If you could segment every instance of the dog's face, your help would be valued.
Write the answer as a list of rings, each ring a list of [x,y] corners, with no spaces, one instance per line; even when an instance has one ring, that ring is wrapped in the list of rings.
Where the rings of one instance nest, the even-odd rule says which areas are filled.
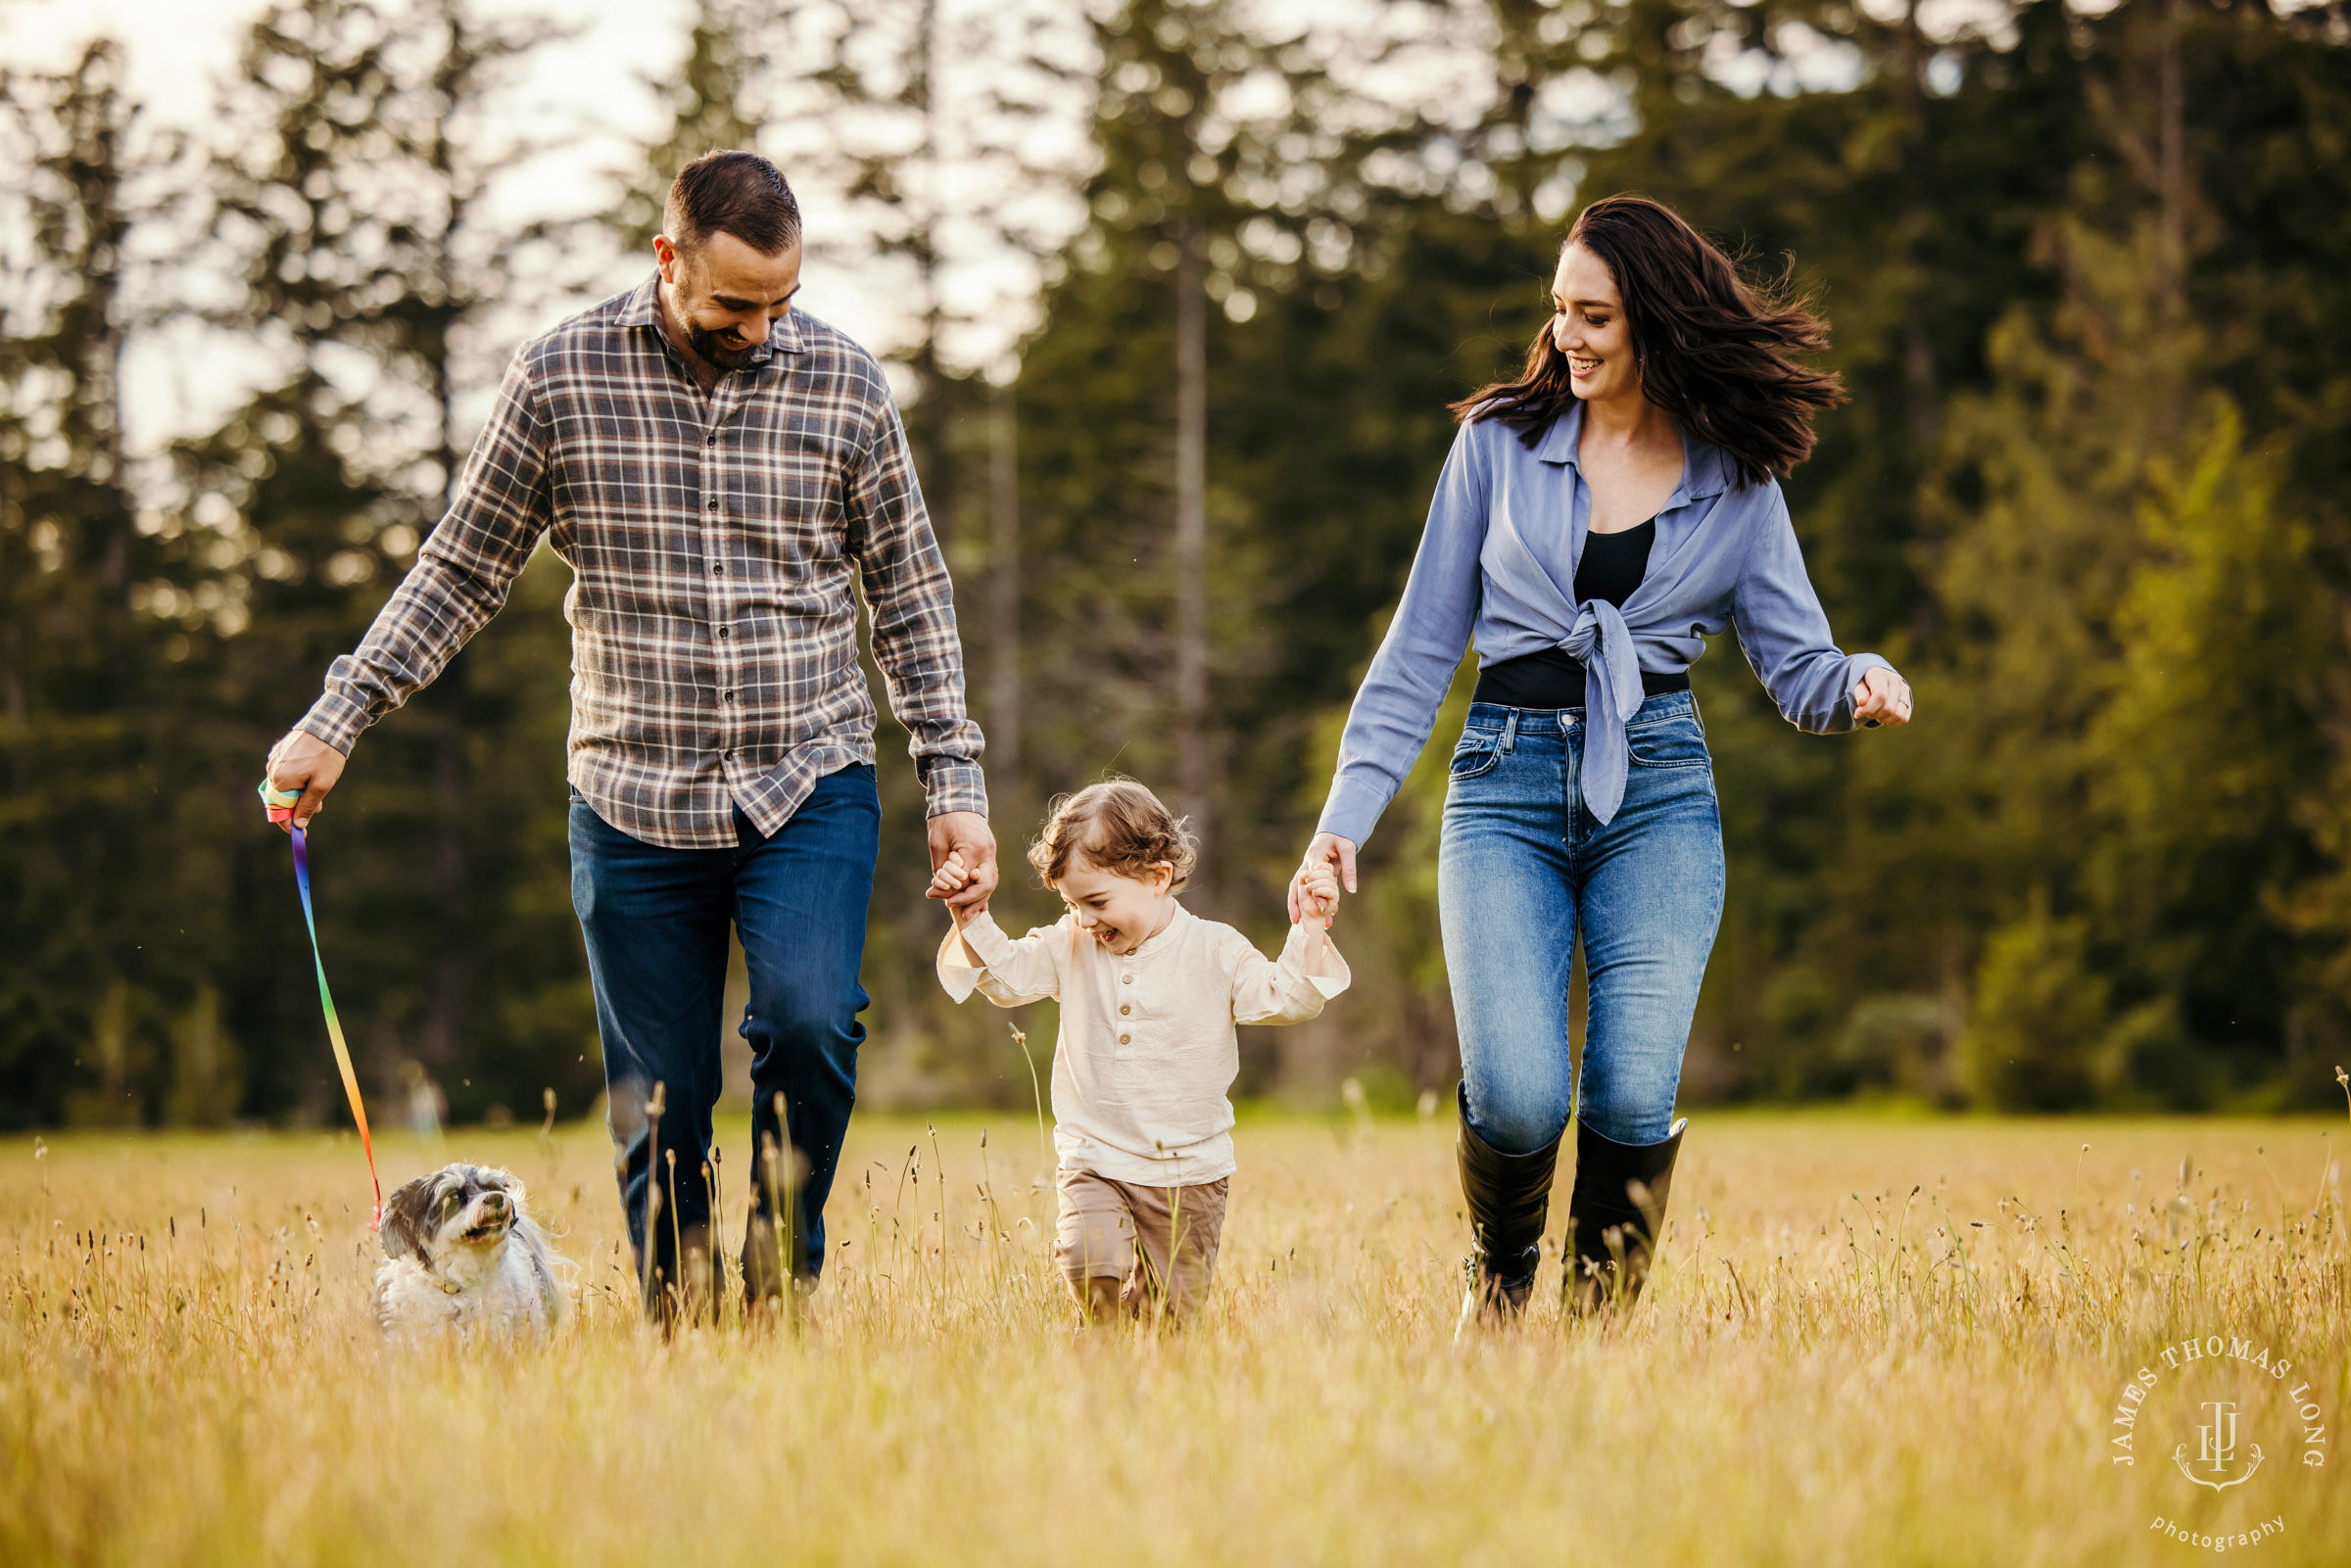
[[[506,1171],[455,1163],[430,1175],[418,1177],[396,1191],[386,1202],[381,1232],[382,1245],[389,1258],[412,1257],[429,1269],[439,1260],[469,1251],[488,1253],[500,1247],[523,1215],[523,1187]]]

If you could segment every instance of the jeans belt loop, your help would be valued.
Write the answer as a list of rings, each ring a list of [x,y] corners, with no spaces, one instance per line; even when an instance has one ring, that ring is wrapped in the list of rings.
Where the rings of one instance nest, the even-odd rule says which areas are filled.
[[[1509,711],[1499,747],[1501,754],[1509,754],[1514,749],[1514,738],[1519,719],[1519,711],[1514,708]]]

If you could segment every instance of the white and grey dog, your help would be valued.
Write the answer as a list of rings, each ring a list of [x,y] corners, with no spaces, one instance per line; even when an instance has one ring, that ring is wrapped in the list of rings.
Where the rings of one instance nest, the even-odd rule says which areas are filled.
[[[523,1185],[505,1170],[455,1164],[398,1188],[385,1205],[380,1238],[388,1259],[376,1272],[372,1300],[381,1327],[391,1337],[419,1337],[447,1333],[467,1340],[479,1333],[501,1338],[543,1339],[560,1324],[569,1302],[556,1277],[563,1264],[527,1210]]]

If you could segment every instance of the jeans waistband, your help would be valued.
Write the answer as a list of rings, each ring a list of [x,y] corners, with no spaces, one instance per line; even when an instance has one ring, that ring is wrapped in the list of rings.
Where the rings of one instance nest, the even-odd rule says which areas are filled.
[[[1587,710],[1581,706],[1559,709],[1531,709],[1487,702],[1472,702],[1467,712],[1467,728],[1498,730],[1508,728],[1522,732],[1582,721]],[[1697,712],[1694,694],[1687,690],[1650,695],[1628,719],[1627,723],[1644,722]]]

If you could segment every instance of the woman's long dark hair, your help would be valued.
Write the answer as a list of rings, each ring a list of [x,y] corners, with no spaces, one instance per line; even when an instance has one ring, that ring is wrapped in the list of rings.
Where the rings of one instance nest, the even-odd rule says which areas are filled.
[[[1665,206],[1643,197],[1618,195],[1595,202],[1581,212],[1562,246],[1582,244],[1608,266],[1619,290],[1646,395],[1693,435],[1728,452],[1743,486],[1788,475],[1813,449],[1812,413],[1845,401],[1841,378],[1803,366],[1797,356],[1828,347],[1828,325],[1804,301],[1778,288],[1745,283],[1731,260]],[[1524,369],[1517,379],[1494,383],[1451,406],[1459,420],[1496,418],[1516,429],[1530,448],[1573,400],[1566,356],[1556,348],[1548,321],[1530,347]]]

